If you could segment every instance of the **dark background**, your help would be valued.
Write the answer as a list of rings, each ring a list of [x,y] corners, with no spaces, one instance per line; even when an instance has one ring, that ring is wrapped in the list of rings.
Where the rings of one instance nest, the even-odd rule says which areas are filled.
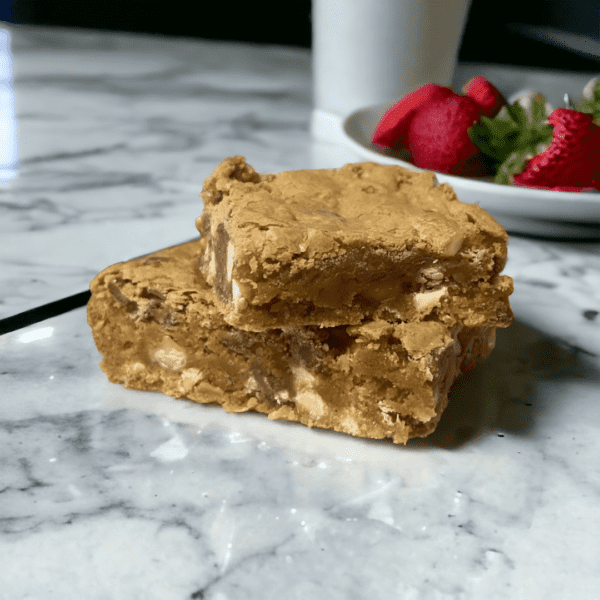
[[[58,25],[73,27],[191,36],[211,39],[234,40],[311,47],[311,0],[254,0],[228,0],[221,2],[198,2],[194,4],[180,0],[24,0],[0,0],[0,20],[16,23]],[[600,3],[579,0],[473,0],[459,56],[460,61],[500,63],[571,70],[597,71],[600,65],[597,61],[539,42],[529,40],[508,30],[507,24],[513,22],[549,26],[599,39],[600,35]]]

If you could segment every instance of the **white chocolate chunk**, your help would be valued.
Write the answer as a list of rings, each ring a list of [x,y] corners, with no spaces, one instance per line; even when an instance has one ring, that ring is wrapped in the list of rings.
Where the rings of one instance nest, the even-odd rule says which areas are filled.
[[[321,418],[326,412],[326,406],[321,396],[317,393],[311,390],[303,390],[296,394],[294,398],[294,401],[305,409],[309,411],[312,418],[315,419]]]
[[[447,288],[445,287],[439,289],[425,292],[415,293],[413,296],[414,307],[419,311],[430,311],[438,304],[440,300],[447,292]]]
[[[237,310],[237,308],[240,302],[241,296],[241,294],[240,289],[235,279],[231,279],[232,288],[231,286],[232,294],[232,303]]]
[[[195,368],[190,368],[182,370],[181,375],[181,379],[179,387],[182,393],[189,393],[193,388],[197,382],[203,379],[203,373],[199,369]]]
[[[169,345],[165,347],[157,349],[152,356],[152,360],[164,368],[177,371],[181,370],[186,365],[186,355],[182,350],[173,345]]]
[[[344,418],[341,424],[342,430],[347,433],[358,436],[360,434],[360,430],[356,421],[356,420],[349,416]]]
[[[232,282],[232,277],[233,268],[235,261],[235,248],[233,244],[229,243],[227,246],[227,260],[226,264],[227,272],[227,281]]]
[[[280,404],[290,401],[290,396],[288,391],[286,390],[282,390],[275,393],[274,396],[275,401],[279,403]]]
[[[303,367],[293,366],[292,371],[294,378],[294,384],[297,389],[304,389],[311,386],[311,384],[315,382],[315,377],[307,370]]]
[[[209,247],[205,253],[205,257],[208,255],[209,260],[208,265],[207,273],[206,275],[208,280],[214,281],[216,274],[216,260],[215,253]]]
[[[259,386],[257,381],[253,374],[247,380],[245,385],[245,389],[250,392],[255,392],[259,390]]]
[[[464,239],[460,236],[456,236],[451,242],[445,249],[445,256],[454,256],[462,246]]]
[[[301,406],[308,411],[313,419],[318,419],[325,415],[327,410],[326,405],[321,396],[313,390],[316,379],[309,371],[302,367],[292,367],[292,372],[294,376],[294,385],[296,389],[296,393],[293,399],[296,404]]]

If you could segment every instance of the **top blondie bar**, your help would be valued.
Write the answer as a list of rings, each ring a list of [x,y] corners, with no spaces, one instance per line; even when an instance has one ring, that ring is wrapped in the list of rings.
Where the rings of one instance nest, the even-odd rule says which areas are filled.
[[[450,186],[437,183],[434,174],[374,163],[349,164],[339,169],[301,170],[261,176],[239,155],[224,160],[206,180],[201,194],[205,209],[195,223],[202,237],[199,267],[209,284],[213,286],[226,322],[249,332],[295,325],[318,325],[325,327],[357,324],[369,319],[412,322],[426,319],[472,326],[483,324],[505,326],[512,284],[510,278],[499,275],[506,264],[508,236],[503,228],[479,206],[460,202]]]

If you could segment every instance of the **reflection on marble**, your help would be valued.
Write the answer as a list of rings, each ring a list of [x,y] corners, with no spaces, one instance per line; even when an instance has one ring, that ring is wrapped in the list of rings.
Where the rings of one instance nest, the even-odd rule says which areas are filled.
[[[511,302],[516,317],[526,324],[547,334],[559,342],[577,347],[600,358],[600,244],[593,244],[541,241],[511,236],[509,243],[509,259],[505,273],[513,277],[515,289]]]
[[[8,32],[0,29],[0,184],[11,181],[16,177],[18,160],[17,131],[15,108],[15,97],[12,85],[13,72],[12,59],[10,49],[10,37]]]
[[[130,390],[108,383],[97,365],[98,358],[81,309],[0,338],[0,385],[6,398],[0,422],[0,565],[0,587],[6,599],[45,598],[216,600],[334,598],[468,599],[472,598],[593,599],[600,593],[599,551],[600,481],[598,422],[600,418],[600,363],[518,323],[500,334],[496,351],[453,389],[451,403],[434,435],[403,447],[268,420],[259,414],[229,415],[221,409]]]

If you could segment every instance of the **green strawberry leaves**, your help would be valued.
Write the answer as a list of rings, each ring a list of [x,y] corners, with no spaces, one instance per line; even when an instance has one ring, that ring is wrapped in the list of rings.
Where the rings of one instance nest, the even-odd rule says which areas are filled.
[[[594,87],[593,94],[593,98],[589,100],[584,98],[573,102],[573,108],[580,112],[591,114],[595,123],[600,126],[600,81],[598,81]]]
[[[469,137],[496,166],[496,172],[495,183],[510,184],[512,175],[522,172],[528,160],[542,151],[551,144],[553,128],[548,124],[545,109],[545,98],[540,94],[536,94],[532,99],[530,112],[526,111],[518,102],[506,106],[492,119],[481,117],[480,121],[468,129]]]

